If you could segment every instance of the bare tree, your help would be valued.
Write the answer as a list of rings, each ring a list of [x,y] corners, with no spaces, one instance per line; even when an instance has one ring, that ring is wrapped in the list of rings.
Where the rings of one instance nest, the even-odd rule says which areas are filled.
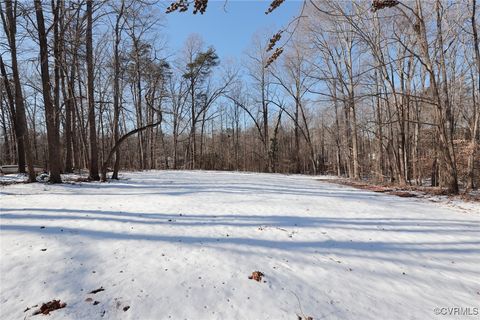
[[[28,131],[24,102],[18,67],[17,54],[16,34],[17,26],[17,9],[18,5],[17,1],[6,0],[3,6],[0,2],[0,15],[4,31],[7,36],[11,57],[11,67],[13,75],[14,89],[14,96],[15,108],[13,108],[13,99],[10,100],[12,115],[15,119],[14,126],[17,142],[18,166],[19,172],[25,172],[25,159],[28,166],[29,180],[31,182],[35,181],[35,177],[31,147]],[[0,63],[6,89],[9,90],[10,85],[3,60],[0,54]]]
[[[44,20],[42,5],[41,0],[35,0],[34,2],[35,6],[40,54],[40,60],[42,84],[43,97],[45,108],[45,114],[47,130],[48,148],[48,155],[50,176],[49,181],[52,183],[60,183],[62,182],[60,174],[61,170],[61,163],[59,153],[60,145],[56,131],[58,127],[55,122],[56,116],[56,111],[52,100],[51,93],[49,67],[48,50],[47,37]]]

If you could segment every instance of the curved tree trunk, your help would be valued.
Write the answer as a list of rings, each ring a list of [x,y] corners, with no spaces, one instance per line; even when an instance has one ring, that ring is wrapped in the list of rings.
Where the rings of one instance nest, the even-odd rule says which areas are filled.
[[[102,166],[101,171],[101,181],[104,182],[107,180],[107,168],[108,164],[113,156],[119,149],[123,142],[129,137],[137,133],[139,133],[149,128],[152,128],[157,126],[161,124],[162,120],[162,116],[157,122],[138,128],[135,129],[129,132],[124,135],[116,142],[114,146],[110,151]],[[117,171],[117,175],[118,177],[118,173]]]

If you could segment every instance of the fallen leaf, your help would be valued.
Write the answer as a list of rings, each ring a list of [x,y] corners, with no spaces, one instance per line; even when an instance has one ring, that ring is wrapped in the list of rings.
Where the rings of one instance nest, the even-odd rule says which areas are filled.
[[[45,303],[42,304],[40,308],[36,310],[33,314],[34,315],[42,314],[47,315],[52,311],[63,308],[66,306],[66,303],[62,302],[59,300],[52,300],[52,301]]]
[[[256,271],[252,272],[251,276],[248,277],[249,279],[254,280],[258,282],[261,282],[262,278],[265,275],[261,272],[259,271]]]

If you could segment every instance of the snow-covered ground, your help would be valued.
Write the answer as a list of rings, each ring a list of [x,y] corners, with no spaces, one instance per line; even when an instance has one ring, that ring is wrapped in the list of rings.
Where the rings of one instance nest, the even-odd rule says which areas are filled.
[[[205,172],[158,171],[125,174],[126,180],[108,183],[86,183],[57,185],[37,184],[22,184],[0,187],[1,228],[0,241],[1,292],[0,297],[0,319],[43,318],[62,319],[296,319],[300,316],[322,319],[475,319],[480,316],[447,316],[449,308],[480,308],[480,206],[472,205],[469,210],[447,207],[421,199],[403,198],[336,185],[306,176]],[[25,309],[57,298],[67,303],[66,308],[54,311],[49,316],[31,315],[35,308]],[[266,275],[261,283],[247,278],[254,271],[261,271]],[[106,289],[95,294],[88,293],[101,287]]]

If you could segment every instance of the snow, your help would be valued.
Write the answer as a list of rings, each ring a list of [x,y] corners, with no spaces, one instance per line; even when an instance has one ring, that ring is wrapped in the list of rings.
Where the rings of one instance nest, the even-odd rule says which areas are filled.
[[[27,183],[28,179],[28,175],[24,173],[15,173],[13,174],[0,174],[0,185],[6,185],[22,183]],[[83,172],[75,173],[61,174],[62,181],[69,183],[78,181],[79,179],[88,180],[88,171]],[[37,174],[37,182],[48,182],[48,173]]]
[[[26,174],[20,173],[16,173],[14,174],[0,174],[0,185],[4,185],[18,183],[22,183],[27,181],[28,180],[28,176]]]
[[[31,316],[36,307],[24,312],[25,308],[56,299],[67,303],[66,308],[51,312],[49,319],[297,319],[297,315],[319,319],[436,319],[434,308],[480,308],[480,205],[471,205],[468,210],[445,206],[422,199],[404,198],[361,190],[321,181],[317,177],[220,172],[180,171],[149,171],[124,174],[124,180],[108,183],[22,184],[0,187],[1,228],[0,239],[1,302],[0,319],[42,318],[44,315]],[[254,271],[263,271],[265,282],[256,282],[247,278]],[[101,287],[106,289],[93,295],[88,293]]]

